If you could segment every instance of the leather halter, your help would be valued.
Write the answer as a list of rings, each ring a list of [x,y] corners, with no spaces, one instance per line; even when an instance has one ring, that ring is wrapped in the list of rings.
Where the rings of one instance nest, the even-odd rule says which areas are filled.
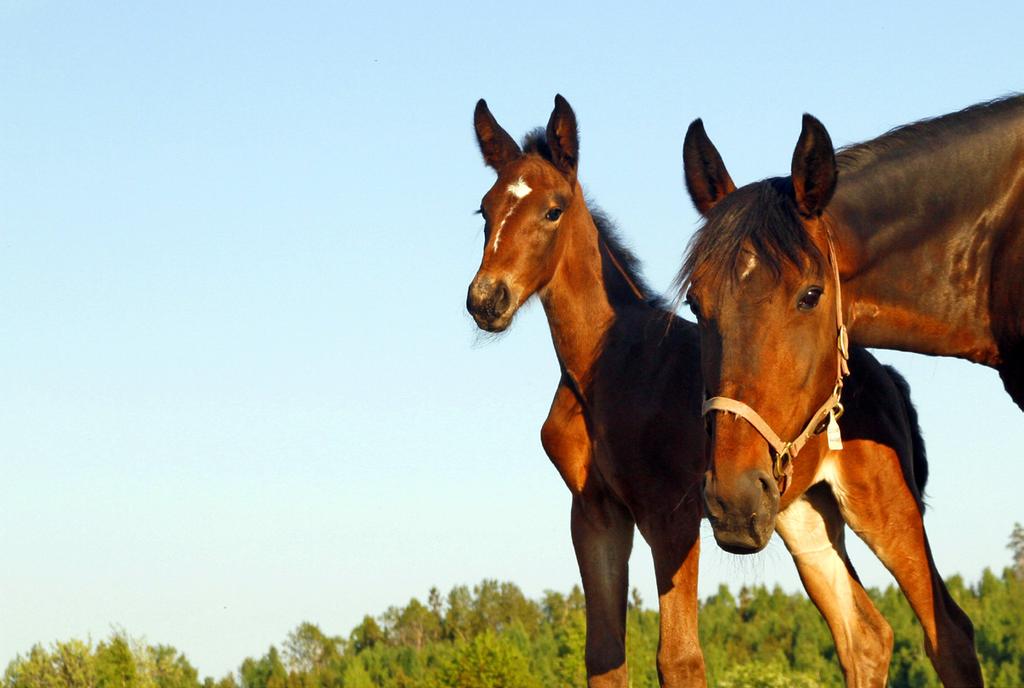
[[[746,420],[761,435],[774,451],[772,462],[773,475],[780,486],[780,493],[784,493],[792,473],[792,461],[810,438],[826,429],[826,419],[830,449],[841,450],[842,446],[837,419],[844,413],[841,398],[844,377],[848,375],[849,342],[846,328],[843,321],[840,279],[836,253],[830,233],[826,230],[828,257],[833,269],[835,288],[835,301],[837,325],[837,365],[836,382],[831,396],[818,408],[798,435],[790,441],[784,441],[754,409],[739,400],[718,396],[705,400],[702,409],[702,416],[714,411],[731,413]]]

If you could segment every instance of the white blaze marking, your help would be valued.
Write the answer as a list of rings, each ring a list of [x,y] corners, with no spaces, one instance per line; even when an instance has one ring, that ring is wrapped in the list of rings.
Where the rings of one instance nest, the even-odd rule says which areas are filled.
[[[529,194],[532,190],[521,176],[515,184],[508,185],[508,192],[520,200]]]
[[[493,252],[497,252],[501,236],[501,232],[507,220],[511,215],[521,200],[527,196],[532,190],[521,176],[514,184],[508,185],[507,190],[516,200],[511,205],[499,224],[495,237]]]

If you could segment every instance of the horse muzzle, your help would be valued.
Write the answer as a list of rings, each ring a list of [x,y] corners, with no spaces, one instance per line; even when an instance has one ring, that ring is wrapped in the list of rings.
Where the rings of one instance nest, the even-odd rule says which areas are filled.
[[[718,481],[712,471],[706,472],[703,487],[705,511],[712,526],[716,541],[721,548],[733,554],[748,554],[758,552],[766,546],[774,530],[779,505],[780,493],[776,482],[767,472],[757,469],[752,469],[740,475],[728,489]]]
[[[510,288],[504,281],[485,276],[478,276],[470,285],[467,296],[467,309],[481,329],[491,332],[500,332],[507,328],[514,313],[515,301]]]

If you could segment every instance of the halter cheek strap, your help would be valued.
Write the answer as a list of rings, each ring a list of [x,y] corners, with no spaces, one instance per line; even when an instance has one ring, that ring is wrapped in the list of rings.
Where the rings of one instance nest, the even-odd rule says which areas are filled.
[[[754,409],[739,400],[718,396],[705,400],[702,409],[702,416],[714,411],[727,412],[744,419],[760,434],[774,451],[773,460],[773,475],[780,485],[780,492],[784,492],[792,474],[792,462],[811,437],[827,429],[829,448],[833,450],[842,450],[842,444],[838,421],[844,410],[841,401],[844,377],[848,375],[849,341],[842,313],[841,288],[836,253],[830,233],[826,231],[829,259],[833,269],[836,296],[835,300],[837,327],[837,366],[836,381],[832,394],[812,415],[802,431],[792,440],[784,441]]]

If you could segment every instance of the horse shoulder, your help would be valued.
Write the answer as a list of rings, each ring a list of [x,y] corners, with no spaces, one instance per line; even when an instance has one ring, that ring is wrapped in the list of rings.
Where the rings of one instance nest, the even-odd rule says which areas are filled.
[[[592,461],[592,445],[584,416],[584,412],[574,392],[564,382],[559,384],[549,413],[541,429],[541,440],[543,448],[570,490],[575,494],[581,494],[587,481]]]

